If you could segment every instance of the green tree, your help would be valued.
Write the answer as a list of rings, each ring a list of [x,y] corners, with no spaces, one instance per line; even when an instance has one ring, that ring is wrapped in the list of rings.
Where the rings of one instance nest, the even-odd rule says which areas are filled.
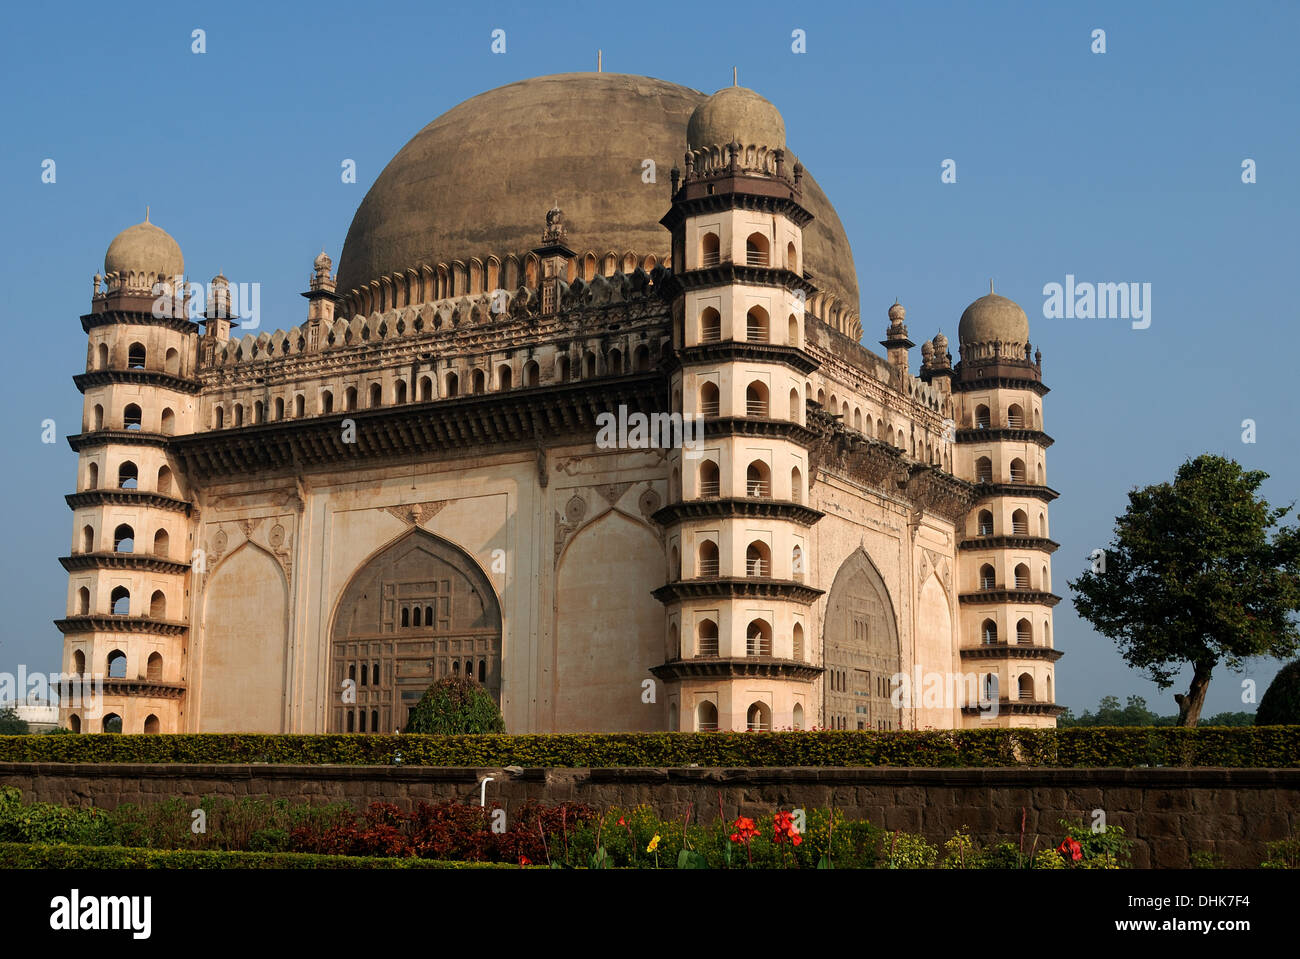
[[[1193,672],[1187,693],[1174,696],[1179,706],[1178,726],[1196,726],[1214,669],[1221,663],[1238,671],[1249,656],[1292,656],[1300,643],[1300,632],[1290,616],[1300,608],[1300,536],[1295,528],[1278,525],[1292,507],[1274,508],[1255,494],[1268,474],[1244,470],[1237,462],[1209,453],[1183,463],[1173,481],[1130,491],[1127,512],[1116,519],[1115,536],[1099,562],[1072,583],[1075,609],[1101,633],[1114,640],[1128,665],[1141,669],[1162,689],[1170,688],[1179,669],[1188,664]]]
[[[0,735],[27,735],[29,731],[28,723],[19,717],[14,707],[8,706],[0,709]]]
[[[412,710],[405,732],[448,735],[503,733],[505,729],[502,714],[492,695],[482,686],[473,680],[448,676],[435,680]]]
[[[1300,724],[1300,659],[1285,665],[1274,678],[1259,703],[1255,717],[1255,725],[1279,725]]]

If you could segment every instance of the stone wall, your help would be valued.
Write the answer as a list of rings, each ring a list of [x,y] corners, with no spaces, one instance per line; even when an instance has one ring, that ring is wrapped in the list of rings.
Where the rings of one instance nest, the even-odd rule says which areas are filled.
[[[530,797],[552,803],[569,800],[599,807],[648,803],[664,816],[680,817],[693,806],[695,819],[716,818],[720,795],[727,816],[768,812],[778,807],[835,807],[888,828],[921,833],[938,845],[963,826],[980,838],[1018,839],[1022,807],[1026,815],[1026,849],[1037,835],[1039,849],[1056,840],[1058,818],[1091,818],[1091,810],[1104,809],[1108,824],[1121,826],[1134,842],[1135,867],[1187,867],[1192,851],[1211,850],[1233,867],[1256,867],[1264,856],[1264,844],[1300,829],[1300,769],[904,769],[900,768],[670,769],[529,769],[513,772],[498,769],[353,766],[55,764],[0,763],[0,783],[21,788],[25,799],[113,808],[125,803],[149,803],[175,796],[264,796],[316,803],[346,800],[360,807],[378,799],[408,806],[419,800],[479,802],[481,778],[491,775],[486,797],[510,808]]]

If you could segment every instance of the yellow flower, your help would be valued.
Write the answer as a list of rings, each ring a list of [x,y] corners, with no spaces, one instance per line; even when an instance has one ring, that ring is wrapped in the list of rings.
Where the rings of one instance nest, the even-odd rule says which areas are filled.
[[[660,835],[654,835],[647,848],[646,853],[655,852],[660,841]]]

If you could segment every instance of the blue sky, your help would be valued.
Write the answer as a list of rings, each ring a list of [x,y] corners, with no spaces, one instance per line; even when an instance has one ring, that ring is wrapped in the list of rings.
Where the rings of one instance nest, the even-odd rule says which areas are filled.
[[[600,47],[606,71],[647,74],[710,92],[731,82],[731,68],[784,112],[789,142],[831,197],[853,245],[867,342],[875,349],[895,296],[905,303],[914,341],[942,329],[954,340],[959,314],[994,278],[999,291],[1025,306],[1051,391],[1045,402],[1049,483],[1063,494],[1052,508],[1057,593],[1106,540],[1132,486],[1168,480],[1186,457],[1213,450],[1272,474],[1263,492],[1276,504],[1295,500],[1300,470],[1294,422],[1297,226],[1300,85],[1293,59],[1300,14],[1297,4],[764,3],[718,4],[359,4],[322,1],[309,4],[21,4],[8,10],[0,48],[3,148],[0,152],[0,287],[9,345],[1,360],[6,466],[0,484],[10,545],[3,553],[0,671],[57,669],[67,577],[55,558],[69,552],[75,456],[62,437],[79,429],[82,401],[70,378],[83,367],[90,281],[112,236],[152,208],[152,218],[180,241],[191,278],[260,276],[265,329],[302,322],[309,262],[322,245],[337,258],[355,207],[386,162],[426,123],[469,96],[529,76],[592,69]],[[1106,694],[1143,694],[1159,712],[1174,712],[1173,698],[1124,666],[1111,644],[1074,616],[1068,596],[1057,608],[1058,700],[1081,711]],[[1152,324],[1142,331],[1121,320],[1046,320],[1041,288],[1070,274],[1084,281],[1151,283]],[[1240,708],[1240,677],[1220,669],[1211,687],[1206,712]],[[1278,664],[1259,661],[1246,673],[1264,688]],[[340,183],[341,158],[357,160],[358,184]],[[54,418],[60,441],[41,444],[41,422]],[[1241,183],[1243,159],[1256,160],[1258,183]],[[506,54],[491,53],[491,31],[506,30]],[[956,161],[957,183],[940,183],[941,162]],[[207,53],[191,53],[193,29],[206,30]],[[43,159],[56,160],[57,182],[41,183]],[[792,53],[792,30],[806,31],[807,53]],[[1095,28],[1106,30],[1106,53],[1090,52]],[[1241,442],[1245,418],[1257,423],[1257,442]]]

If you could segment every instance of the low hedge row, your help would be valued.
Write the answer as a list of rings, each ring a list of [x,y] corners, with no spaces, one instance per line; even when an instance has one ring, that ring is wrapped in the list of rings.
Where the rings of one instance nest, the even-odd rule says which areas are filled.
[[[201,734],[151,735],[0,736],[0,761],[84,763],[236,763],[447,766],[456,767],[677,767],[693,765],[714,767],[869,766],[928,767],[1060,766],[1067,767],[1200,766],[1245,767],[1291,767],[1300,765],[1300,726],[1268,727],[1093,727],[1062,729],[991,729],[911,732],[841,731],[757,733],[662,733],[445,736]]]
[[[103,846],[7,843],[0,843],[0,869],[384,869],[388,868],[421,869],[518,868],[509,864],[445,861],[410,858],[388,858],[356,856],[202,850],[172,850]]]

